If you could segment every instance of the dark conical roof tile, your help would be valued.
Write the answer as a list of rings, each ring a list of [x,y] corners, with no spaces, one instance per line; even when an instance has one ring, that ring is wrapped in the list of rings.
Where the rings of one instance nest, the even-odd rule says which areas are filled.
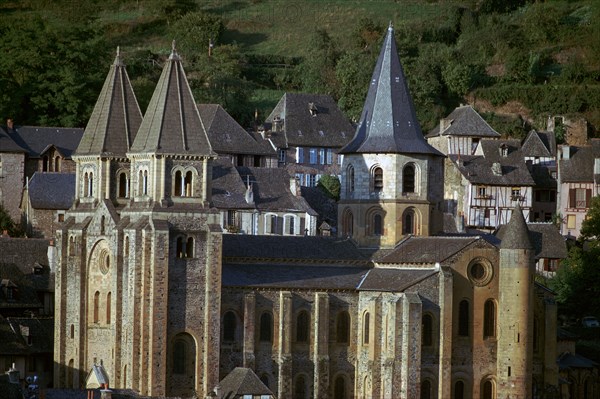
[[[513,210],[510,220],[506,227],[501,244],[501,249],[534,249],[529,238],[529,231],[519,204],[517,204]]]

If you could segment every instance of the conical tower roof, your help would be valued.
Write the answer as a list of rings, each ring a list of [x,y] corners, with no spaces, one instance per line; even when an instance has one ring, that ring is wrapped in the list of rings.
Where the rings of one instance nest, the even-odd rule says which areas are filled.
[[[517,204],[513,209],[510,221],[506,226],[501,243],[501,249],[533,249],[529,236],[529,231],[519,204]]]
[[[172,52],[165,64],[160,78],[131,149],[131,153],[151,153],[179,155],[187,154],[197,156],[216,156],[210,144],[207,133],[199,115],[193,95],[185,74],[180,57],[175,50],[174,42]]]
[[[411,153],[443,155],[427,143],[423,136],[416,114],[405,76],[398,56],[393,27],[390,25],[370,82],[370,86],[359,123],[353,140],[340,151],[344,153]]]
[[[74,155],[103,155],[124,157],[133,142],[142,120],[142,116],[139,106],[124,65],[121,59],[118,47],[117,54],[111,67],[93,111],[77,149]]]

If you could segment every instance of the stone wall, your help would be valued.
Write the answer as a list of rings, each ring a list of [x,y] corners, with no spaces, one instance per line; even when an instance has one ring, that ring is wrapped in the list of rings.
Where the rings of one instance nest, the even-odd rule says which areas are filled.
[[[0,153],[0,203],[8,212],[14,222],[19,223],[21,215],[20,206],[22,192],[25,182],[25,155],[21,153]]]

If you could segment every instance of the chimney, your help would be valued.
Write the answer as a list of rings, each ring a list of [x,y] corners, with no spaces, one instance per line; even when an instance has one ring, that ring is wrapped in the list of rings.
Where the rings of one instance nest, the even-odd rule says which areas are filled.
[[[249,204],[254,205],[253,192],[252,184],[250,184],[249,176],[247,176],[247,180],[245,196],[245,201]]]
[[[7,373],[9,377],[9,382],[13,384],[19,384],[20,382],[20,374],[19,370],[16,369],[15,364],[16,363],[12,363],[12,367],[9,369]]]
[[[265,128],[262,124],[258,126],[257,130],[258,132],[264,140],[266,137],[265,132]]]
[[[492,171],[495,176],[502,176],[502,171],[501,164],[498,162],[494,162],[491,167]]]
[[[279,116],[275,116],[273,119],[272,124],[272,131],[274,132],[278,132],[281,130],[282,126],[282,121],[280,117]]]
[[[570,160],[570,146],[568,145],[563,145],[562,148],[562,159],[568,160],[569,158]]]
[[[13,130],[14,126],[14,122],[13,122],[12,118],[8,118],[6,122],[6,127],[7,125],[8,130]]]
[[[293,196],[300,196],[301,194],[301,190],[300,185],[298,180],[295,176],[290,178],[290,190]]]

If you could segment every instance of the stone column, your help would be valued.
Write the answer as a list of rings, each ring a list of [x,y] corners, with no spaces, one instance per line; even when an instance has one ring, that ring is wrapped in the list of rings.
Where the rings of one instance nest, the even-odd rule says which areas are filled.
[[[422,304],[417,293],[406,293],[403,301],[402,324],[402,339],[401,356],[403,363],[401,367],[402,380],[400,397],[413,398],[418,398],[420,394],[421,354],[421,332]]]
[[[256,297],[254,293],[245,294],[244,301],[244,314],[243,357],[243,366],[247,368],[255,369],[255,356],[254,352],[255,342],[255,323],[256,319],[255,317]]]
[[[387,294],[382,305],[382,328],[381,371],[381,383],[380,398],[391,398],[399,395],[399,386],[400,382],[397,377],[396,368],[396,352],[398,344],[396,340],[396,328],[398,320],[397,310],[399,299],[397,294]]]
[[[279,337],[278,354],[279,366],[278,389],[278,397],[281,399],[292,398],[292,361],[291,350],[292,328],[292,296],[290,292],[283,290],[280,294]]]
[[[440,317],[439,324],[439,365],[438,388],[438,397],[451,397],[452,387],[451,363],[452,357],[452,320],[453,310],[452,306],[453,302],[452,299],[453,287],[452,272],[449,270],[442,270],[439,274],[439,288]]]
[[[324,399],[328,398],[329,382],[329,356],[328,352],[329,330],[329,298],[327,293],[315,293],[313,316],[314,323],[313,327],[314,331],[314,350],[313,354],[314,372],[314,399]]]

